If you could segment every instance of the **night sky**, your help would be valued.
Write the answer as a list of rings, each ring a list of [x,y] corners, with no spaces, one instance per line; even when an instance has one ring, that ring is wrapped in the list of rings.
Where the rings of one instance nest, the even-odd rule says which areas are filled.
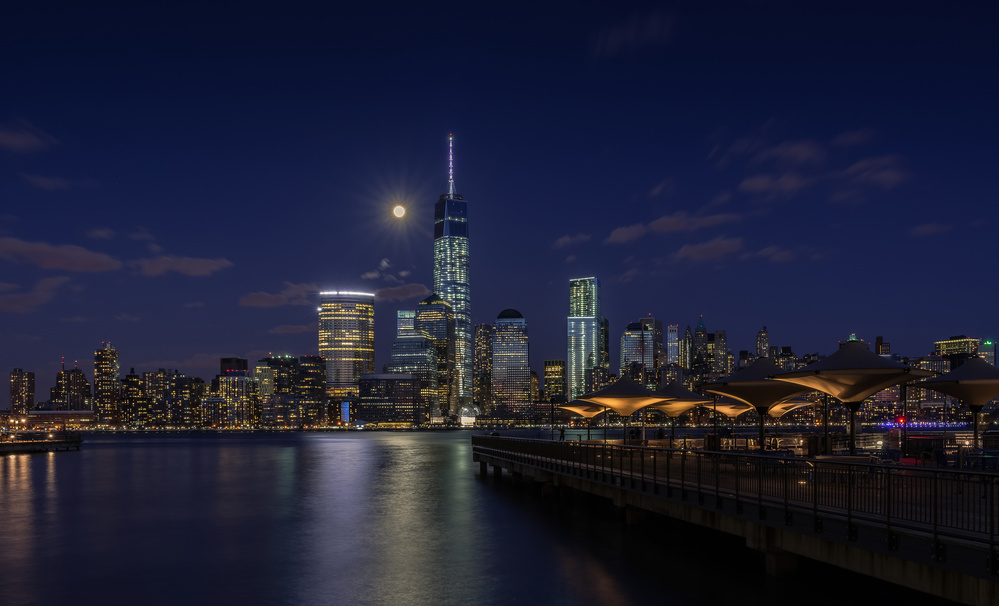
[[[869,341],[882,334],[897,354],[922,356],[949,335],[997,337],[995,260],[999,45],[988,3],[880,8],[816,2],[678,3],[674,5],[411,3],[315,9],[288,3],[171,4],[24,3],[3,10],[0,52],[0,371],[18,367],[36,372],[38,399],[46,400],[62,357],[93,375],[93,350],[108,339],[120,350],[123,372],[173,368],[210,379],[221,357],[317,352],[316,311],[319,289],[376,291],[376,367],[388,362],[397,309],[414,307],[432,285],[432,206],[447,185],[447,134],[454,132],[456,187],[469,203],[473,323],[492,322],[505,307],[522,311],[530,330],[532,367],[540,372],[545,358],[565,359],[569,277],[599,276],[616,372],[620,334],[627,323],[650,313],[683,329],[702,315],[709,331],[725,329],[732,351],[754,348],[756,331],[766,324],[773,345],[791,345],[796,353],[830,353],[852,332]],[[396,203],[409,208],[402,221],[390,214]]]

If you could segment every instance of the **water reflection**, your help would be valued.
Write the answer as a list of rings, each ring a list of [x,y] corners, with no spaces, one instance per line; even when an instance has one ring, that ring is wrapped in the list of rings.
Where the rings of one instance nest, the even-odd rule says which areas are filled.
[[[476,604],[655,604],[690,606],[708,601],[730,601],[745,605],[765,603],[771,598],[753,593],[758,566],[742,545],[666,526],[627,527],[614,507],[577,498],[567,503],[541,497],[540,491],[480,477],[471,461],[467,432],[409,433],[329,434],[205,434],[149,436],[96,436],[78,453],[0,458],[0,600],[4,604],[219,604]],[[726,567],[726,583],[718,583],[715,560],[726,557],[742,564]],[[811,605],[841,603],[841,596],[824,595],[811,598]]]

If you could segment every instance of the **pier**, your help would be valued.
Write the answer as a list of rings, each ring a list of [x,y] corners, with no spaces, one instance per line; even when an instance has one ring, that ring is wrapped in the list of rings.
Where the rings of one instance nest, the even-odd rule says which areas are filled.
[[[504,473],[545,484],[551,491],[574,490],[610,499],[632,519],[647,511],[744,538],[748,546],[765,553],[766,573],[773,579],[793,572],[798,556],[815,560],[960,603],[974,606],[999,605],[999,552],[997,546],[999,507],[999,474],[766,455],[618,445],[598,442],[562,442],[478,435],[471,438],[473,461],[479,463],[481,474],[501,478]]]
[[[0,455],[9,454],[25,454],[74,450],[78,451],[82,443],[82,437],[78,434],[52,434],[51,438],[44,436],[19,436],[15,434],[13,439],[5,439],[0,442]]]

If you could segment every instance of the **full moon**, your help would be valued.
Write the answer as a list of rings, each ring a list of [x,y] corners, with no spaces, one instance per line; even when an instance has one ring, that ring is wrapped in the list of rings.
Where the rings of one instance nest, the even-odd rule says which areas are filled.
[[[393,213],[396,218],[401,218],[406,214],[406,209],[402,205],[398,205],[393,208]]]

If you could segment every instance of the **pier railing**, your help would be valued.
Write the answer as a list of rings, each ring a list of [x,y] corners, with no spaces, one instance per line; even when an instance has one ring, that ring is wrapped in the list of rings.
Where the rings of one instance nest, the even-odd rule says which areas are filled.
[[[999,515],[999,474],[748,454],[630,446],[589,442],[562,442],[486,436],[472,436],[473,451],[493,457],[626,488],[697,502],[721,503],[722,499],[733,499],[739,512],[745,503],[755,503],[760,511],[782,509],[789,525],[793,512],[812,513],[819,532],[824,516],[845,518],[853,534],[855,523],[864,522],[886,526],[890,542],[893,528],[932,534],[935,545],[943,537],[989,545],[991,554],[996,554],[997,519]]]

